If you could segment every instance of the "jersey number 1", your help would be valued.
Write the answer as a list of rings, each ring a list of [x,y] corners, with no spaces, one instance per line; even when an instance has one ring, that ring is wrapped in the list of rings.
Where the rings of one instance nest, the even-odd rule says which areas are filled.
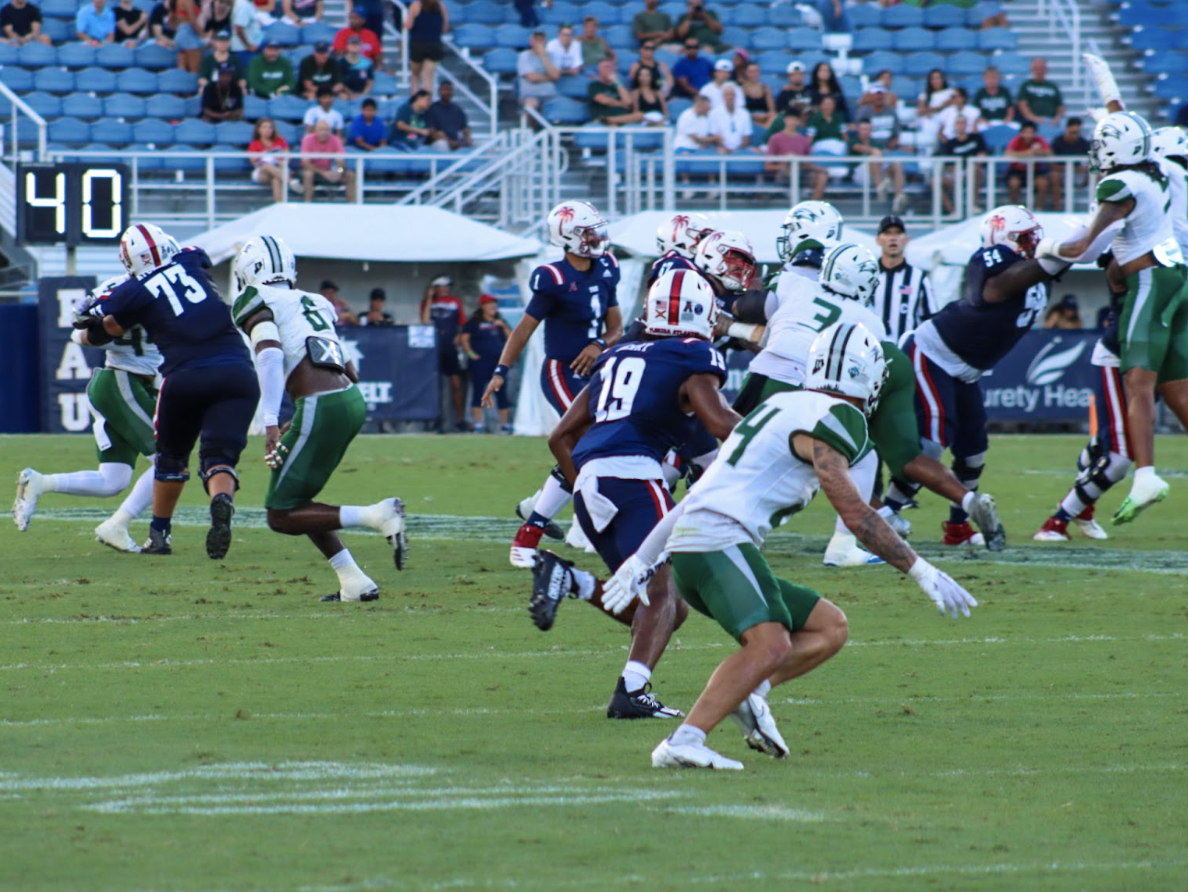
[[[184,268],[172,264],[143,282],[144,286],[158,298],[166,298],[176,317],[182,315],[185,308],[181,301],[183,297],[189,304],[198,303],[206,299],[207,293],[201,284],[189,275]]]
[[[638,392],[646,365],[643,358],[636,356],[611,358],[601,372],[603,383],[598,400],[595,422],[600,423],[617,421],[631,415],[634,400]]]

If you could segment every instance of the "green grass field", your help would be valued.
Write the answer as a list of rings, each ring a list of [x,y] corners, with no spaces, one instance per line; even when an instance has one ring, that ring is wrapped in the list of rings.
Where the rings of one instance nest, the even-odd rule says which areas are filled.
[[[1188,890],[1188,707],[1184,696],[1188,613],[1188,439],[1160,439],[1160,468],[1171,469],[1172,497],[1106,541],[1039,546],[1029,538],[1066,489],[1080,437],[996,437],[983,485],[997,496],[1010,541],[1003,555],[941,553],[936,543],[943,507],[934,496],[912,513],[914,544],[972,590],[982,603],[970,620],[943,620],[916,586],[887,567],[825,571],[818,557],[833,519],[822,498],[768,544],[776,571],[819,590],[848,612],[852,640],[833,662],[771,694],[772,707],[794,754],[781,763],[746,749],[731,722],[710,736],[712,747],[747,764],[741,774],[652,770],[649,752],[673,725],[661,722],[611,723],[603,710],[625,658],[626,632],[581,602],[566,602],[549,634],[536,631],[525,610],[531,577],[507,564],[514,501],[536,488],[550,463],[544,442],[516,437],[361,437],[325,494],[330,502],[365,503],[398,493],[409,503],[412,554],[400,575],[378,535],[348,535],[348,546],[384,590],[375,604],[321,604],[337,580],[310,544],[267,532],[260,509],[266,476],[259,441],[250,445],[233,549],[222,564],[205,558],[201,488],[192,481],[168,559],[119,555],[95,543],[90,530],[119,502],[46,495],[27,534],[0,523],[0,891],[193,892],[469,889],[559,890],[822,889],[837,890]],[[693,614],[653,676],[661,700],[687,709],[733,643],[708,619]],[[5,480],[28,464],[49,472],[93,467],[93,446],[85,437],[6,437],[0,443]],[[1125,484],[1103,499],[1103,519],[1122,501]]]

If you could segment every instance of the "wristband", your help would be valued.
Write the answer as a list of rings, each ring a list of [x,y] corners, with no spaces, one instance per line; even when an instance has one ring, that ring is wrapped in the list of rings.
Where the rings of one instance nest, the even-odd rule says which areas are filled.
[[[758,326],[757,324],[750,324],[739,322],[731,322],[727,329],[727,334],[733,338],[739,338],[747,341],[751,340]]]
[[[918,582],[933,569],[931,564],[921,557],[917,557],[916,561],[909,569],[908,574],[914,581]]]
[[[509,370],[509,367],[506,365],[500,364],[495,367],[493,372],[493,376],[498,376],[506,378]]]
[[[589,342],[590,344],[594,344],[598,346],[603,350],[607,349],[607,343],[605,339],[600,337],[595,337],[597,338],[592,338]]]

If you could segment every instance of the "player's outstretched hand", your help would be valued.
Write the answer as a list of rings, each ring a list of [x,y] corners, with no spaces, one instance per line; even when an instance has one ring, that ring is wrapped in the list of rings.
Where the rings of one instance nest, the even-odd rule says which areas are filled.
[[[485,389],[481,399],[481,405],[487,408],[495,408],[495,403],[494,394],[500,390],[504,383],[504,377],[495,373],[490,380]]]
[[[271,468],[276,469],[281,467],[288,449],[281,441],[282,432],[278,426],[272,425],[265,428],[265,462]]]
[[[591,343],[586,346],[570,364],[570,368],[578,375],[585,376],[589,374],[599,356],[601,355],[602,349],[597,343]]]
[[[947,612],[956,620],[959,611],[966,617],[970,616],[970,608],[978,605],[972,595],[950,577],[922,558],[918,558],[909,571],[909,575],[916,581],[922,591],[930,597],[942,615]]]
[[[603,607],[616,615],[620,614],[625,608],[637,598],[645,607],[650,603],[646,591],[647,583],[655,573],[655,568],[647,565],[637,557],[633,555],[625,561],[611,578],[603,586],[602,601]]]

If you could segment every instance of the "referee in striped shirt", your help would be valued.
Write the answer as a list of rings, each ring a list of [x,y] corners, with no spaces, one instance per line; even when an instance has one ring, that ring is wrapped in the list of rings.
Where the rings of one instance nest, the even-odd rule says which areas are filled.
[[[898,344],[902,338],[939,309],[935,304],[931,284],[927,273],[908,264],[904,252],[909,241],[903,221],[898,215],[887,215],[880,222],[876,238],[881,249],[879,283],[875,296],[873,310],[884,322],[889,339]]]

